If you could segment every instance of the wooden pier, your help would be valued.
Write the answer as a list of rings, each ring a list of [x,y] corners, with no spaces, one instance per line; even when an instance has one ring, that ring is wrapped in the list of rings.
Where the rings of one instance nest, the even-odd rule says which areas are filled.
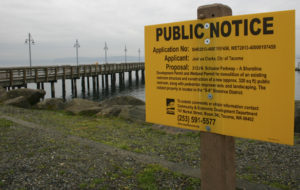
[[[99,76],[102,77],[102,88],[108,88],[110,83],[112,87],[116,86],[117,73],[119,77],[119,85],[122,86],[125,84],[125,72],[128,72],[128,77],[129,83],[132,83],[132,72],[135,72],[136,78],[137,83],[139,79],[139,71],[141,71],[141,80],[144,81],[144,63],[121,63],[119,64],[96,64],[86,65],[72,66],[68,65],[58,66],[30,67],[12,67],[0,68],[0,85],[8,90],[23,87],[27,88],[27,84],[32,83],[36,83],[38,89],[44,89],[44,83],[51,83],[51,97],[54,98],[55,96],[55,90],[54,85],[58,80],[62,80],[62,96],[65,100],[66,94],[66,81],[68,78],[71,82],[71,86],[72,94],[77,95],[77,85],[76,80],[82,79],[81,80],[82,91],[85,92],[86,88],[89,92],[91,85],[94,91],[99,90],[100,86],[99,81]],[[90,84],[90,76],[92,79],[92,84]]]

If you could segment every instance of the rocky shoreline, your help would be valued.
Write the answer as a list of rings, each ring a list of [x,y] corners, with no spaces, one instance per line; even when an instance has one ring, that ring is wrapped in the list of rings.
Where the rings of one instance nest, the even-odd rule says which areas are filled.
[[[0,86],[0,103],[3,103],[5,105],[10,105],[25,108],[32,108],[52,110],[64,110],[72,114],[87,115],[91,115],[113,117],[119,117],[125,119],[144,122],[145,120],[145,103],[140,100],[130,96],[123,96],[117,97],[102,101],[101,103],[88,100],[75,98],[68,102],[66,102],[60,98],[52,98],[44,100],[44,97],[46,93],[44,90],[26,89],[20,89],[12,90],[7,92],[2,88]],[[295,111],[294,130],[296,133],[300,133],[300,100],[295,100]]]
[[[125,119],[143,122],[145,121],[145,103],[140,100],[130,96],[122,96],[102,101],[101,103],[83,99],[76,98],[71,100],[67,102],[60,98],[52,98],[43,100],[45,94],[45,90],[25,89],[20,89],[12,90],[7,92],[3,89],[0,88],[0,103],[3,103],[5,105],[9,105],[24,108],[30,108],[52,110],[63,110],[71,114],[78,115],[92,115],[110,117],[119,117]]]

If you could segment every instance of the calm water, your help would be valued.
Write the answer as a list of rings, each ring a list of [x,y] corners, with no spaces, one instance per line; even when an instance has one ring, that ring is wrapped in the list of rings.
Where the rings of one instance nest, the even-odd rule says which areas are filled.
[[[300,72],[298,71],[296,72],[295,73],[295,98],[296,100],[300,100]],[[296,63],[297,65],[295,66],[298,66],[298,62],[300,67],[300,59],[296,59]]]
[[[140,82],[136,83],[135,74],[135,72],[132,72],[132,83],[130,86],[128,79],[128,73],[125,73],[125,80],[126,78],[125,88],[120,88],[119,85],[118,76],[117,74],[116,88],[114,89],[108,88],[110,89],[103,89],[102,86],[102,82],[101,77],[99,77],[99,81],[100,87],[99,92],[93,92],[92,87],[92,80],[90,77],[90,91],[88,92],[82,93],[81,84],[81,80],[77,80],[77,97],[100,101],[112,97],[122,95],[128,95],[133,96],[142,100],[145,100],[145,85],[142,83],[141,78],[141,72],[139,72],[139,81]],[[300,100],[300,72],[295,72],[295,98],[296,100]],[[56,97],[61,98],[62,96],[62,84],[61,80],[57,80],[59,81],[55,84],[55,93]],[[66,97],[67,99],[71,99],[73,97],[71,93],[71,82],[70,80],[66,80]],[[46,98],[51,98],[50,83],[45,83],[44,86],[45,86],[46,94]],[[36,88],[36,84],[29,84],[28,87],[31,88]],[[296,59],[295,65],[299,64],[300,66],[300,59]]]
[[[124,95],[128,95],[133,96],[142,100],[145,100],[145,84],[142,82],[141,77],[141,71],[139,71],[139,78],[138,82],[136,82],[135,75],[135,71],[133,71],[132,74],[132,83],[130,84],[128,80],[128,73],[125,73],[125,87],[120,87],[119,84],[119,77],[117,73],[116,78],[116,86],[115,88],[111,88],[110,81],[110,75],[109,78],[109,88],[107,89],[103,89],[102,86],[102,78],[103,77],[99,76],[99,84],[100,86],[99,91],[93,91],[92,84],[92,79],[90,76],[90,89],[91,90],[87,91],[87,81],[85,81],[86,83],[86,91],[84,94],[82,91],[81,83],[81,79],[77,81],[77,97],[79,98],[83,98],[92,100],[101,101],[108,98],[116,96]],[[59,80],[55,84],[55,96],[58,98],[62,98],[62,82],[63,81]],[[66,98],[69,99],[74,98],[74,97],[71,92],[71,80],[66,80]],[[51,90],[50,83],[44,83],[44,87],[46,92],[46,94],[45,98],[51,98]],[[30,84],[29,83],[28,88],[36,88],[36,84]]]

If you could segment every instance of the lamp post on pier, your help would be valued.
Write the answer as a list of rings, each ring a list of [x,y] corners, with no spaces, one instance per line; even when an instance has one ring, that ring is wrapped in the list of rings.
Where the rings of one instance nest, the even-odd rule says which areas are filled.
[[[105,63],[107,64],[108,63],[107,60],[107,55],[108,47],[106,41],[105,44],[105,48],[104,46],[105,54]]]
[[[29,56],[30,70],[32,65],[31,52],[31,44],[34,45],[35,43],[33,38],[32,40],[32,37],[30,33],[28,33],[28,39],[25,40],[25,43],[28,44],[29,48]]]
[[[76,55],[77,67],[78,65],[78,49],[80,46],[79,41],[78,43],[78,39],[76,39],[76,44],[75,42],[74,46],[76,49]]]
[[[140,62],[140,55],[141,51],[139,47],[138,51],[139,57],[139,64]]]
[[[125,63],[127,63],[127,48],[125,44],[125,50],[124,48],[125,56]]]

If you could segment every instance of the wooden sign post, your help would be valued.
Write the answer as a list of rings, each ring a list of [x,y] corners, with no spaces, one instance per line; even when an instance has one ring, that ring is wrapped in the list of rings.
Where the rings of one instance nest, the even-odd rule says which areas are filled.
[[[200,146],[201,168],[201,190],[231,190],[235,189],[236,185],[235,174],[235,153],[234,138],[230,136],[221,135],[212,133],[205,132],[201,132],[200,142]],[[232,12],[231,8],[225,5],[219,4],[214,4],[210,5],[200,6],[197,11],[197,18],[202,19],[218,17],[227,16],[231,16]]]

